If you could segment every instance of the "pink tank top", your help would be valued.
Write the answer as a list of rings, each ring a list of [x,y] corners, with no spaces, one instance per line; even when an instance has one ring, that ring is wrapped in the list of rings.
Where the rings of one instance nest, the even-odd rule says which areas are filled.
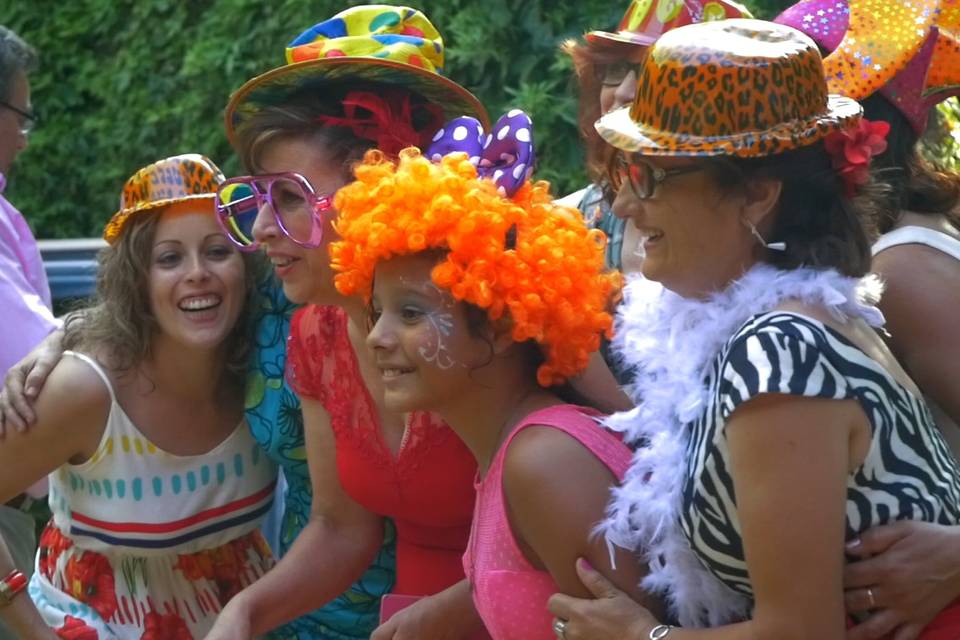
[[[596,420],[597,412],[565,403],[531,413],[514,428],[496,454],[485,477],[476,483],[477,497],[470,539],[464,558],[464,570],[472,586],[474,603],[493,640],[549,640],[553,638],[551,614],[547,611],[547,599],[559,590],[550,573],[535,568],[528,562],[519,548],[510,527],[502,487],[503,460],[510,443],[522,429],[532,425],[548,426],[561,430],[578,441],[606,465],[618,480],[622,480],[631,460],[631,452],[616,436],[600,427]]]

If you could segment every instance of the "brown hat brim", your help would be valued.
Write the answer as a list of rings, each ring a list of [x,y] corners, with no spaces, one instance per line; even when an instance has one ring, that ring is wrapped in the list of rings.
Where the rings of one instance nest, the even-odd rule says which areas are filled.
[[[648,35],[623,31],[617,32],[597,31],[587,32],[584,37],[590,44],[601,47],[610,48],[637,47],[648,47],[653,45],[656,39]]]
[[[852,99],[837,95],[829,95],[827,109],[823,114],[809,119],[782,123],[770,129],[761,131],[751,131],[719,136],[698,136],[654,129],[636,122],[630,117],[631,106],[626,106],[606,114],[595,123],[596,130],[604,140],[616,148],[628,152],[651,156],[700,157],[722,156],[759,157],[773,155],[815,143],[833,131],[845,129],[856,123],[862,115],[862,107]]]

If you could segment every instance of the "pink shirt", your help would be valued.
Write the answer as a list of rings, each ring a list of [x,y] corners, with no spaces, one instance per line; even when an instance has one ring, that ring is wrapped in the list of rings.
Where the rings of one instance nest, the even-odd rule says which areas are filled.
[[[526,560],[513,535],[507,515],[502,479],[505,454],[513,438],[523,429],[532,425],[549,426],[562,431],[579,442],[609,468],[618,481],[622,479],[631,462],[631,452],[618,437],[600,427],[595,420],[596,412],[565,403],[531,413],[514,428],[496,454],[485,476],[477,485],[477,499],[469,544],[463,559],[465,572],[471,583],[475,606],[493,640],[553,640],[552,617],[547,608],[547,600],[560,589],[549,573],[534,567]]]
[[[0,334],[0,376],[25,355],[60,323],[53,317],[50,291],[37,243],[24,217],[2,195],[6,186],[6,177],[0,172],[0,316],[3,328]]]

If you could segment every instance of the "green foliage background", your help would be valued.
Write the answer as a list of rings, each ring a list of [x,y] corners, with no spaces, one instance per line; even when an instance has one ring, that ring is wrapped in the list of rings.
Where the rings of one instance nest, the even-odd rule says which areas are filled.
[[[29,217],[39,238],[96,236],[116,208],[122,182],[136,169],[162,156],[199,151],[219,162],[229,176],[240,170],[223,133],[222,112],[231,91],[253,76],[282,63],[284,45],[308,27],[359,1],[327,0],[130,0],[8,1],[0,20],[28,40],[41,53],[41,66],[31,77],[34,104],[42,119],[12,171],[7,196]],[[448,49],[446,73],[478,94],[494,117],[513,105],[528,110],[536,123],[540,177],[551,180],[558,195],[580,187],[585,180],[576,123],[576,97],[569,60],[558,51],[559,44],[592,28],[612,28],[627,7],[627,0],[409,0],[409,4],[425,11],[444,36]],[[791,0],[755,0],[746,2],[758,17],[772,17]]]

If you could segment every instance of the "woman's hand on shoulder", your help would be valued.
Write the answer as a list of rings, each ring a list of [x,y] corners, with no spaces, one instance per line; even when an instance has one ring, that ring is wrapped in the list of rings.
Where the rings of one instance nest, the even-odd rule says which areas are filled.
[[[63,355],[62,339],[64,334],[62,330],[56,330],[50,334],[26,356],[7,371],[3,388],[0,392],[0,439],[4,438],[8,430],[12,428],[20,432],[24,432],[35,423],[36,417],[33,405],[46,380]]]
[[[896,640],[913,640],[945,608],[960,597],[960,527],[910,521],[901,521],[864,531],[859,538],[847,545],[847,552],[859,559],[848,564],[844,570],[845,598],[848,611],[852,613],[870,613],[869,617],[849,632],[847,640],[879,640],[894,631]]]
[[[553,594],[548,603],[548,609],[555,617],[555,623],[563,626],[565,640],[647,640],[650,631],[660,623],[652,613],[615,586],[601,574],[590,566],[586,560],[579,558],[576,564],[576,570],[581,581],[591,593],[592,598],[576,598],[563,594]]]

